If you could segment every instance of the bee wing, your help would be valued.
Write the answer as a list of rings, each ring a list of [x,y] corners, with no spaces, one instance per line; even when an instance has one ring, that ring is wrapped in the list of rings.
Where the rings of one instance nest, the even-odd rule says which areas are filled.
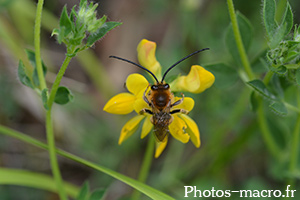
[[[154,133],[155,137],[158,142],[165,142],[163,141],[167,140],[169,132],[169,131],[168,127],[154,127]]]

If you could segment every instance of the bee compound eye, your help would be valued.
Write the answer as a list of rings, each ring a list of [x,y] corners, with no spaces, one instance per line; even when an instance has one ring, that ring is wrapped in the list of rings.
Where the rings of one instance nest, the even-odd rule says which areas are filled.
[[[157,90],[158,88],[158,86],[156,85],[152,85],[151,88],[153,90]]]
[[[165,84],[164,87],[164,89],[169,89],[169,84]]]

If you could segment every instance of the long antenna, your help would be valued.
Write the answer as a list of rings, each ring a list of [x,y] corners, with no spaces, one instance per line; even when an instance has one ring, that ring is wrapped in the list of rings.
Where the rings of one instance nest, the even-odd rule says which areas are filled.
[[[156,77],[151,71],[140,65],[129,60],[115,56],[109,56],[109,58],[114,58],[127,62],[132,64],[146,71],[153,76],[157,83],[159,83],[158,79]]]
[[[194,52],[183,58],[174,64],[169,68],[168,69],[164,74],[162,78],[161,83],[163,82],[168,72],[177,65],[188,58],[200,52],[207,50],[209,50],[209,48],[203,48],[205,49],[198,50]]]

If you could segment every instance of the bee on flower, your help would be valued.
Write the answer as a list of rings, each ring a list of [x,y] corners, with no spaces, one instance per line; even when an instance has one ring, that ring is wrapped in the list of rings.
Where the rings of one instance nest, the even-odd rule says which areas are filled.
[[[144,76],[135,73],[128,76],[126,81],[126,85],[129,92],[118,94],[110,99],[103,108],[104,111],[114,114],[128,114],[134,111],[138,114],[128,121],[122,128],[119,140],[119,145],[131,136],[138,128],[142,122],[142,127],[141,138],[145,137],[153,130],[156,140],[156,147],[155,158],[159,157],[167,145],[169,134],[183,143],[187,143],[190,139],[197,148],[200,147],[200,133],[197,124],[187,115],[194,108],[194,100],[189,97],[184,97],[184,94],[180,97],[175,97],[173,92],[180,92],[185,91],[193,93],[201,93],[212,85],[215,79],[214,75],[199,65],[193,65],[190,70],[188,76],[180,76],[168,84],[164,80],[168,72],[179,63],[193,55],[208,49],[203,49],[195,52],[187,56],[174,64],[162,75],[161,72],[161,65],[155,58],[156,43],[143,39],[139,44],[137,48],[138,58],[140,65],[120,57],[112,56],[111,57],[130,63],[139,67],[146,71],[152,76],[156,83],[151,85]]]

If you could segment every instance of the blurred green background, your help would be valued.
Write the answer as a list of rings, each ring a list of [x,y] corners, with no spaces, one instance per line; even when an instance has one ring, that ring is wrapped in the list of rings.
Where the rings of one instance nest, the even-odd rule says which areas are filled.
[[[103,0],[94,2],[99,3],[98,11],[99,17],[105,14],[109,20],[124,22],[121,26],[112,31],[96,44],[94,48],[79,54],[71,63],[62,81],[62,85],[68,86],[75,96],[74,101],[65,106],[55,105],[53,112],[56,141],[58,147],[131,177],[136,178],[143,159],[148,137],[141,141],[139,131],[119,147],[118,139],[121,128],[131,116],[113,115],[101,110],[110,97],[125,90],[124,83],[128,75],[134,72],[144,73],[136,68],[116,60],[108,59],[111,54],[137,62],[136,47],[142,38],[157,42],[157,59],[165,69],[186,55],[196,50],[209,47],[210,51],[204,52],[187,60],[174,69],[170,74],[187,74],[192,64],[208,65],[213,63],[224,62],[230,65],[233,70],[238,70],[225,46],[224,36],[230,22],[226,1],[216,0]],[[230,85],[215,85],[210,89],[201,94],[184,94],[195,99],[195,108],[190,114],[199,126],[202,144],[198,150],[191,143],[183,144],[172,138],[161,156],[153,161],[147,183],[177,199],[184,199],[184,185],[195,185],[199,189],[229,189],[233,190],[246,189],[285,189],[286,183],[282,165],[273,160],[266,148],[256,121],[256,115],[251,111],[249,103],[250,91],[237,76],[232,76]],[[0,124],[20,131],[45,142],[44,111],[40,99],[34,91],[21,85],[17,77],[17,64],[19,59],[26,60],[24,48],[33,49],[33,31],[36,1],[26,0],[0,0]],[[52,29],[58,26],[58,18],[65,3],[70,8],[79,1],[54,0],[45,2],[42,20],[42,33],[41,37],[42,57],[49,70],[46,78],[48,85],[52,83],[58,70],[64,59],[65,47],[58,44],[51,34]],[[48,153],[12,138],[0,134],[0,166],[4,167],[31,170],[51,175]],[[79,186],[88,179],[92,188],[100,187],[107,188],[106,200],[129,199],[132,188],[106,175],[59,156],[60,168],[64,179]],[[248,54],[251,60],[264,51],[267,45],[261,15],[262,9],[261,0],[243,1],[235,0],[235,8],[247,17],[253,25],[253,40]],[[24,187],[0,185],[0,199],[20,199],[24,200],[41,199],[53,200],[59,198],[56,194]],[[273,126],[275,136],[277,131],[290,132],[289,123],[293,116],[281,117],[269,111],[268,116]],[[295,25],[299,22],[300,1],[290,1],[294,14]],[[284,146],[288,144],[284,135],[278,134],[277,141]],[[255,71],[262,74],[265,69],[258,66]],[[143,195],[141,199],[149,199]]]

